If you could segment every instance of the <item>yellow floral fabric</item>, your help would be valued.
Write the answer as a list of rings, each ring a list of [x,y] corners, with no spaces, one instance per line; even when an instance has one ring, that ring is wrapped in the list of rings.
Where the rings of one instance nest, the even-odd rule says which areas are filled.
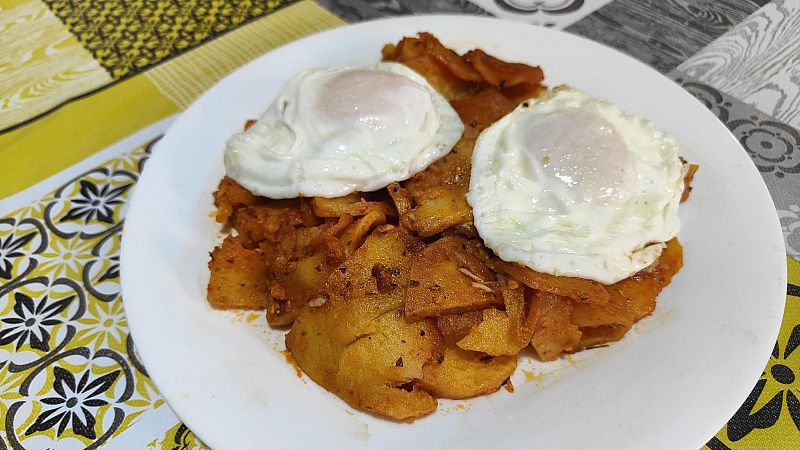
[[[150,146],[146,144],[89,171],[34,202],[0,219],[0,387],[0,411],[4,421],[5,446],[13,448],[51,448],[55,442],[77,441],[83,446],[101,444],[130,427],[142,413],[163,406],[163,401],[136,355],[119,295],[119,249],[122,224],[129,194],[149,154]]]

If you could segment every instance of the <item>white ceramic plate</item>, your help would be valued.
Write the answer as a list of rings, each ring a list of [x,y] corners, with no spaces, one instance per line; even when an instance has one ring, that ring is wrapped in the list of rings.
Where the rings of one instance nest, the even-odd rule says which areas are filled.
[[[486,448],[692,448],[704,444],[739,407],[764,367],[779,327],[785,297],[785,254],[777,215],[765,185],[745,152],[719,121],[687,92],[645,65],[608,48],[568,34],[522,24],[482,18],[431,16],[384,20],[343,27],[300,40],[265,55],[228,76],[191,106],[160,141],[138,184],[127,216],[122,247],[122,291],[130,328],[147,369],[171,407],[201,439],[215,449],[278,448]],[[249,119],[259,116],[289,76],[308,66],[376,63],[383,45],[419,31],[432,31],[447,45],[462,50],[478,47],[500,57],[543,66],[548,84],[566,83],[650,119],[683,143],[682,155],[701,166],[690,200],[680,208],[684,227],[679,236],[685,248],[685,266],[659,298],[656,314],[642,321],[622,342],[546,364],[524,356],[513,379],[516,393],[504,391],[469,401],[441,401],[437,412],[410,425],[388,421],[356,411],[308,379],[300,380],[282,354],[283,332],[270,330],[260,315],[212,311],[205,299],[208,253],[221,236],[211,217],[212,193],[223,173],[223,143]]]

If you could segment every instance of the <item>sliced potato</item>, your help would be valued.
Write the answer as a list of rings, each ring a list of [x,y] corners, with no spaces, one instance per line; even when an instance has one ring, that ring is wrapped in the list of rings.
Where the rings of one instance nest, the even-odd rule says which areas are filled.
[[[356,249],[360,247],[368,235],[370,234],[371,230],[386,223],[386,216],[381,212],[376,210],[368,213],[344,229],[338,239],[344,247],[346,256],[352,254]]]
[[[579,327],[597,327],[605,325],[623,325],[628,326],[632,325],[635,321],[636,314],[629,299],[619,293],[617,289],[609,286],[610,301],[604,304],[573,302],[571,313],[571,322]]]
[[[476,255],[466,239],[456,236],[450,236],[442,238],[427,246],[413,264],[411,270],[411,278],[404,297],[404,312],[407,318],[414,320],[429,317],[481,310],[494,305],[502,305],[502,298],[494,275]]]
[[[585,327],[579,328],[582,334],[581,337],[580,348],[583,349],[594,347],[622,339],[630,328],[629,326],[619,325],[604,325],[606,326],[590,327]]]
[[[489,266],[495,270],[506,274],[534,289],[548,292],[557,295],[568,297],[576,301],[581,302],[604,304],[609,301],[610,297],[603,284],[587,279],[557,276],[534,271],[520,264],[507,262],[496,258],[490,261]]]
[[[295,247],[294,234],[296,228],[314,227],[320,224],[320,220],[313,215],[305,199],[283,200],[265,200],[261,203],[237,209],[233,217],[232,224],[242,238],[243,245],[248,248],[256,248],[263,241],[281,244],[287,253]]]
[[[442,232],[442,236],[459,236],[468,239],[475,240],[480,238],[480,237],[473,223],[464,223],[453,226],[449,228]]]
[[[245,248],[238,237],[229,236],[211,252],[211,259],[208,264],[211,276],[207,289],[208,302],[214,307],[222,309],[251,309],[258,310],[267,308],[270,300],[268,289],[268,272],[261,256],[257,251]]]
[[[523,83],[501,89],[501,93],[513,103],[517,106],[531,99],[537,98],[548,90],[547,88],[541,84],[533,84]]]
[[[264,198],[256,196],[229,177],[225,176],[220,182],[217,189],[213,194],[214,199],[214,203],[217,208],[216,218],[217,222],[226,224],[238,208],[257,204],[263,202]]]
[[[650,275],[634,278],[629,278],[621,281],[609,287],[609,291],[613,291],[615,295],[619,295],[627,301],[629,310],[633,315],[634,322],[638,321],[644,317],[652,313],[656,305],[656,299],[662,288],[656,276]]]
[[[476,95],[461,99],[452,101],[451,104],[459,114],[465,126],[465,130],[463,135],[463,139],[472,140],[476,139],[482,131],[490,126],[495,122],[516,108],[517,104],[511,101],[496,88],[486,88]]]
[[[444,340],[447,344],[454,345],[469,334],[470,330],[482,321],[482,311],[472,311],[470,312],[446,315],[436,317],[437,325],[441,333]]]
[[[428,237],[460,224],[473,222],[472,210],[465,199],[469,187],[470,159],[456,152],[452,152],[435,162],[424,171],[419,173],[404,183],[403,191],[392,192],[403,226],[414,231],[421,237]],[[401,204],[397,203],[398,198],[407,203]]]
[[[303,371],[316,382],[339,396],[354,407],[400,420],[410,420],[435,410],[437,400],[415,386],[415,379],[422,375],[421,368],[427,363],[441,357],[443,342],[432,318],[409,324],[401,315],[403,288],[407,285],[412,261],[424,247],[422,243],[401,229],[387,225],[376,229],[366,240],[325,282],[317,299],[313,299],[297,318],[286,338],[287,346]],[[389,274],[388,289],[379,289],[379,278],[384,271]]]
[[[672,277],[682,267],[682,247],[676,238],[668,241],[657,263],[651,268],[638,273],[633,276],[605,287],[611,298],[607,304],[599,304],[575,302],[572,309],[571,322],[579,327],[599,327],[604,325],[629,327],[642,318],[652,313],[656,305],[656,298],[664,286],[668,285]]]
[[[633,316],[633,321],[635,322],[652,313],[655,308],[657,296],[665,286],[669,284],[674,274],[678,272],[682,265],[682,248],[677,239],[673,237],[667,244],[654,268],[643,271],[629,278],[620,281],[608,287],[608,291],[625,299],[628,305],[628,310]]]
[[[442,65],[448,68],[448,70],[461,80],[476,82],[483,82],[484,80],[479,72],[466,59],[459,55],[454,51],[446,47],[435,37],[430,33],[422,32],[418,34],[420,40],[424,45],[428,54],[432,55],[435,60]]]
[[[506,62],[494,57],[479,49],[468,51],[463,58],[471,64],[486,82],[493,86],[502,88],[506,86],[512,86],[522,84],[534,84],[539,83],[544,80],[544,74],[540,67],[534,67],[520,63]]]
[[[268,322],[273,326],[290,325],[308,301],[312,299],[333,270],[361,245],[366,237],[375,227],[385,223],[385,217],[380,211],[372,211],[354,222],[352,216],[344,215],[335,222],[331,221],[319,227],[308,228],[289,226],[285,219],[275,237],[261,241],[259,245],[273,280],[270,284],[271,299],[267,311]]]
[[[431,395],[415,386],[413,381],[423,377],[423,365],[434,360],[443,353],[437,331],[431,320],[411,325],[394,311],[389,311],[369,323],[354,340],[343,349],[338,363],[337,384],[339,395],[356,407],[400,420],[407,420],[430,413],[435,409],[437,402]]]
[[[265,261],[272,277],[270,283],[271,303],[267,310],[267,319],[271,326],[282,326],[289,325],[310,299],[316,295],[322,284],[333,270],[346,259],[345,249],[338,239],[338,235],[352,222],[351,216],[344,216],[335,222],[330,221],[318,227],[308,228],[300,227],[291,229],[286,235],[292,239],[280,238],[275,241],[265,240],[259,243]]]
[[[363,216],[373,211],[377,211],[386,216],[397,216],[397,211],[390,203],[382,201],[368,201],[367,196],[362,193],[354,193],[346,196],[334,198],[327,198],[317,197],[312,199],[311,203],[314,213],[320,217],[340,217],[346,215],[357,217]]]
[[[512,279],[508,279],[505,286],[501,290],[504,299],[505,311],[509,319],[511,342],[524,346],[529,345],[534,331],[536,318],[533,312],[532,305],[532,290],[526,289],[523,285]]]
[[[247,226],[252,229],[262,228],[267,225],[263,222],[267,217],[285,214],[293,225],[302,224],[309,227],[319,225],[319,220],[312,214],[308,199],[290,199],[276,200],[258,196],[253,194],[228,177],[224,177],[214,193],[214,202],[217,207],[216,220],[221,223],[232,225],[238,229],[239,224],[233,220],[248,221]],[[261,231],[262,235],[274,233],[275,229],[271,231]],[[248,210],[246,215],[239,216],[244,210]],[[254,249],[254,245],[245,245]]]
[[[663,288],[671,282],[673,276],[682,268],[683,262],[683,250],[681,245],[677,238],[674,238],[666,242],[666,246],[662,252],[656,267],[656,272],[660,283]]]
[[[535,319],[524,299],[524,288],[517,283],[515,286],[502,288],[503,297],[506,310],[502,311],[492,308],[482,310],[480,323],[472,327],[466,336],[457,342],[459,348],[485,353],[492,356],[507,355],[515,355],[530,343],[534,331]]]
[[[448,344],[444,349],[444,356],[439,360],[426,364],[423,368],[423,377],[419,384],[423,389],[437,397],[456,399],[464,399],[487,394],[497,391],[516,369],[517,355],[492,357],[481,353],[464,350]]]
[[[473,327],[467,335],[456,344],[462,349],[485,353],[492,356],[505,355],[515,355],[529,343],[518,344],[512,337],[510,319],[506,313],[493,308],[482,310],[482,319],[480,323]]]
[[[695,164],[690,164],[687,172],[684,178],[684,187],[680,201],[683,202],[687,200],[692,190],[691,183],[693,180],[695,174],[699,169],[699,165]]]
[[[531,306],[535,319],[534,332],[530,343],[541,360],[548,361],[555,360],[563,351],[570,352],[580,345],[581,333],[577,326],[570,322],[572,303],[570,299],[542,291],[536,291]]]
[[[290,325],[305,306],[309,300],[316,296],[317,292],[336,266],[326,263],[325,248],[315,248],[313,254],[301,258],[293,265],[295,269],[280,277],[280,281],[273,284],[273,291],[280,291],[279,295],[274,295],[267,312],[268,323],[273,326],[281,326]]]

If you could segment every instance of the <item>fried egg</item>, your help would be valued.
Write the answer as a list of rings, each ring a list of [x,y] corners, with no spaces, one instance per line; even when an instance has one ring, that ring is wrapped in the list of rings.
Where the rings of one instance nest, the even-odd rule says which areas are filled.
[[[358,191],[375,191],[393,182],[408,179],[448,153],[461,136],[464,126],[454,109],[422,76],[400,63],[379,63],[366,69],[318,68],[302,71],[289,81],[263,115],[247,130],[232,137],[226,145],[225,164],[227,175],[252,192],[271,198],[291,198],[303,196],[337,197]]]
[[[558,88],[536,99],[525,103],[481,133],[473,151],[470,187],[466,198],[473,209],[475,225],[481,238],[501,259],[521,263],[534,270],[554,275],[578,277],[610,284],[630,276],[654,263],[661,254],[665,242],[675,236],[680,227],[678,209],[686,169],[678,155],[679,146],[676,140],[656,128],[653,123],[623,111],[615,105],[595,99],[570,88]]]

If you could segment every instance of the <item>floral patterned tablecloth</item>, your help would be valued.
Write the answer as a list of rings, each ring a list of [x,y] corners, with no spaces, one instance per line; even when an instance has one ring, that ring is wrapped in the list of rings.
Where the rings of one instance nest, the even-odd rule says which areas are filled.
[[[741,142],[770,189],[785,235],[789,276],[784,321],[769,362],[739,410],[706,446],[711,449],[740,448],[800,448],[800,227],[800,0],[593,0],[434,0],[421,2],[402,0],[235,1],[231,0],[146,1],[140,0],[0,0],[0,259],[0,449],[196,448],[204,447],[167,407],[136,355],[119,294],[119,244],[129,196],[158,138],[181,111],[222,76],[264,52],[310,33],[356,21],[396,15],[442,12],[487,15],[561,29],[607,44],[649,64],[685,88],[713,111]]]

